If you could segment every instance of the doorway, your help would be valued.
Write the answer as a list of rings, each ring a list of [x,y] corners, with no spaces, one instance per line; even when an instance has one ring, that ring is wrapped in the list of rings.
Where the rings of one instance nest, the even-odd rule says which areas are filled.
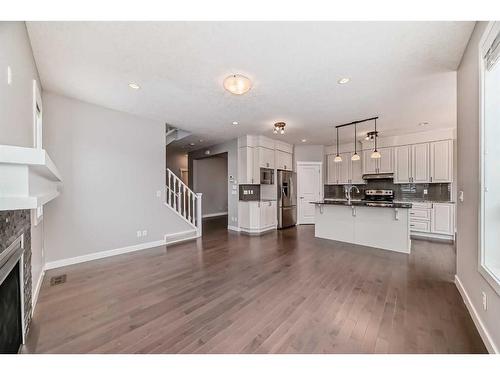
[[[322,188],[322,162],[297,162],[297,177],[298,209],[298,224],[315,224],[315,205],[310,203],[321,199],[323,195]]]
[[[203,231],[208,230],[210,231],[219,228],[227,229],[228,206],[228,153],[222,153],[206,157],[193,160],[193,190],[198,193],[202,193],[202,205]]]

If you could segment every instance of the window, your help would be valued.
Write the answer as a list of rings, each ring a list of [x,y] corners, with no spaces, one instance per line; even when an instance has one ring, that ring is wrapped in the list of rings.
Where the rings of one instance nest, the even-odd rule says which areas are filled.
[[[480,46],[481,94],[481,116],[480,120],[481,132],[480,142],[481,158],[481,191],[480,214],[480,272],[500,295],[500,167],[500,148],[497,143],[500,138],[500,22],[492,22],[488,26]]]

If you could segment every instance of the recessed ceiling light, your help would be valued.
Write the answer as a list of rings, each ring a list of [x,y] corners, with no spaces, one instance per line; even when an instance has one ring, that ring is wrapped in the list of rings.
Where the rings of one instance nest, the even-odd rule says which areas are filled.
[[[240,95],[244,94],[249,91],[252,86],[250,79],[242,75],[238,74],[234,74],[225,78],[223,84],[224,88],[231,93],[236,95]]]
[[[304,143],[308,141],[305,139],[300,140]]]
[[[349,82],[350,80],[350,78],[345,77],[340,79],[336,82],[339,84],[345,84]]]
[[[240,124],[236,121],[233,121],[232,123],[233,125],[237,125]]]
[[[429,122],[421,122],[420,121],[419,126],[422,126],[429,125]]]
[[[140,87],[137,83],[131,82],[127,85],[131,88],[135,90],[141,89],[140,88]]]
[[[202,139],[200,139],[199,142],[201,143],[205,140]]]
[[[195,143],[191,142],[190,145],[191,146],[195,146]]]

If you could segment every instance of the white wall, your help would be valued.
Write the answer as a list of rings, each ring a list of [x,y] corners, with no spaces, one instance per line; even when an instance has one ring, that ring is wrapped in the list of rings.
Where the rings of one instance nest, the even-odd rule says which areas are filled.
[[[227,154],[217,155],[217,156],[194,160],[193,167],[193,186],[195,191],[203,194],[202,199],[202,209],[203,215],[221,214],[228,212],[228,185]]]
[[[186,150],[175,146],[175,144],[171,144],[166,147],[166,160],[167,166],[177,177],[181,178],[180,168],[188,169],[188,159]]]
[[[480,328],[479,330],[490,351],[500,348],[500,298],[478,271],[478,224],[480,185],[479,180],[479,80],[478,45],[487,22],[478,22],[472,35],[458,70],[457,100],[458,108],[457,147],[457,155],[458,191],[464,191],[464,203],[458,202],[457,207],[457,277],[462,284],[472,306],[473,315],[476,319],[476,323]],[[482,305],[482,292],[486,293],[488,301],[488,310],[484,311]]]
[[[0,144],[27,147],[33,147],[33,80],[40,82],[29,39],[24,22],[0,22],[0,70],[1,74],[0,89]],[[43,222],[37,226],[31,225],[32,275],[33,298],[36,298],[36,289],[39,284],[43,271],[44,260],[43,255]],[[12,82],[9,86],[6,81],[7,66],[11,66]]]
[[[297,162],[323,162],[322,180],[323,178],[322,184],[324,183],[326,176],[327,169],[325,151],[325,146],[321,145],[294,145],[294,170],[297,171]]]
[[[45,142],[46,148],[57,166],[63,178],[62,194],[45,207],[45,247],[47,262],[55,261],[153,241],[163,240],[165,234],[171,234],[191,229],[187,224],[163,204],[163,199],[156,196],[158,190],[164,191],[165,181],[165,164],[164,123],[152,121],[50,93],[43,92]],[[136,230],[148,230],[147,237],[137,238]]]

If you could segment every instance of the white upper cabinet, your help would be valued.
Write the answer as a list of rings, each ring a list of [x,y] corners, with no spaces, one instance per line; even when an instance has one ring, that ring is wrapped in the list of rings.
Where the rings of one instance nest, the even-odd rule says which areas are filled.
[[[276,169],[287,170],[292,170],[293,168],[293,158],[292,154],[281,150],[276,149],[278,150],[275,151]]]
[[[351,169],[350,171],[350,175],[351,183],[356,184],[364,184],[367,182],[362,179],[363,172],[362,168],[363,162],[361,158],[360,160],[354,161],[350,160]],[[351,158],[354,153],[350,153],[348,158]]]
[[[418,144],[412,145],[412,182],[417,183],[426,183],[430,181],[429,160],[429,144],[424,143],[422,144]]]
[[[394,148],[394,183],[425,183],[429,182],[429,143],[424,143],[422,144],[399,146]]]
[[[387,148],[380,148],[379,151],[381,155],[381,157],[378,161],[378,173],[393,173],[394,169],[393,164],[393,148],[389,147]]]
[[[412,169],[411,171],[412,163],[411,161],[412,157],[412,146],[407,145],[405,146],[399,146],[394,148],[395,171],[394,174],[394,183],[407,183],[411,182],[412,174]]]
[[[240,184],[260,184],[260,170],[258,164],[256,164],[258,157],[256,157],[257,154],[255,148],[251,147],[240,147],[238,151],[238,179]]]
[[[327,155],[327,180],[328,184],[332,184],[331,185],[340,183],[339,182],[339,168],[338,163],[334,162],[335,155],[334,154],[331,154]]]
[[[452,182],[453,178],[453,140],[443,140],[445,141],[430,142],[430,182],[435,183],[443,183]]]
[[[391,173],[394,171],[393,160],[393,149],[390,147],[377,149],[381,153],[381,158],[377,159],[372,159],[371,156],[373,150],[367,150],[363,151],[363,174]]]
[[[264,147],[257,147],[258,159],[260,169],[261,168],[267,168],[274,169],[275,167],[275,150]]]
[[[362,165],[363,170],[363,174],[376,174],[377,170],[378,164],[376,159],[372,159],[371,156],[372,150],[366,150],[362,152],[363,166]]]
[[[339,184],[346,184],[350,183],[350,161],[351,163],[350,157],[351,153],[341,153],[340,155],[342,159],[342,161],[337,163],[338,165],[339,170],[339,174],[338,178],[339,180]]]

